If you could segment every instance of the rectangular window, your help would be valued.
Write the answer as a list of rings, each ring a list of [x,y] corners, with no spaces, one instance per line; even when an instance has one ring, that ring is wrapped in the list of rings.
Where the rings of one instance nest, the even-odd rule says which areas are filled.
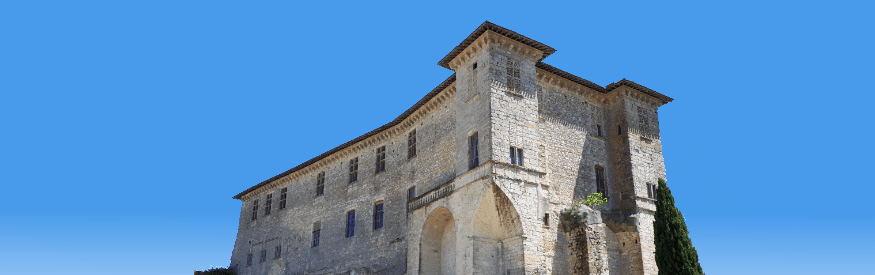
[[[266,250],[262,250],[260,256],[260,261],[258,262],[262,262],[266,261],[266,257],[267,255]]]
[[[648,113],[646,109],[639,106],[640,107],[637,107],[639,126],[641,132],[644,133],[649,133],[650,128],[649,124]]]
[[[602,127],[601,125],[597,125],[597,135],[598,137],[602,137]]]
[[[622,130],[621,125],[618,125],[618,129],[617,127],[618,131],[618,135],[622,135]]]
[[[265,215],[270,215],[271,211],[272,203],[272,194],[268,194],[266,198],[265,207]]]
[[[607,194],[606,190],[605,181],[604,168],[600,166],[596,166],[595,168],[596,176],[596,181],[597,193],[601,193],[603,197],[603,198],[607,198]]]
[[[354,236],[355,220],[355,212],[354,210],[347,212],[347,224],[346,237],[349,238]]]
[[[652,184],[651,186],[652,190],[651,192],[652,194],[652,199],[657,200],[657,184]]]
[[[385,171],[385,155],[386,147],[382,146],[376,149],[376,151],[375,174],[383,171]]]
[[[653,199],[653,192],[652,185],[650,183],[646,183],[647,190],[647,194],[648,198]]]
[[[251,266],[252,264],[253,254],[251,253],[249,253],[247,257],[247,266]]]
[[[256,220],[257,218],[258,204],[258,200],[256,199],[255,201],[254,199],[252,211],[251,220]]]
[[[409,133],[408,138],[408,159],[412,158],[412,157],[416,156],[416,131],[415,129]]]
[[[543,218],[543,222],[545,226],[549,226],[549,213],[545,213]]]
[[[379,202],[375,204],[374,213],[374,230],[379,229],[383,227],[383,202]]]
[[[407,196],[408,202],[413,200],[416,196],[415,186],[408,189],[408,193]]]
[[[506,64],[506,71],[507,87],[509,91],[516,92],[520,92],[520,61],[512,59],[513,58],[508,58]]]
[[[279,209],[283,209],[286,207],[287,189],[288,188],[283,188],[281,189],[280,200],[280,204]]]
[[[321,226],[321,222],[315,222],[313,228],[313,236],[312,247],[317,247],[319,246],[319,242]]]
[[[317,184],[316,195],[317,197],[323,195],[324,193],[324,187],[325,175],[325,171],[321,172],[317,175]]]
[[[469,170],[473,169],[479,166],[479,162],[478,139],[478,133],[476,132],[469,137],[469,148],[468,152],[469,162]]]
[[[510,152],[511,164],[522,166],[523,166],[523,149],[514,147],[510,147]]]
[[[276,247],[275,245],[275,252],[274,259],[278,259],[281,258],[281,245],[277,245]]]
[[[349,161],[349,183],[352,183],[357,181],[358,167],[358,158],[354,158]]]

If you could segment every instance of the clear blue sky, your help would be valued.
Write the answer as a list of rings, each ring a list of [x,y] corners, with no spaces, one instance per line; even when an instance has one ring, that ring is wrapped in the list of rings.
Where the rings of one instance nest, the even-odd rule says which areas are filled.
[[[0,187],[0,274],[191,274],[192,270],[229,264],[241,204],[231,196],[394,119],[452,73],[435,64],[486,19],[558,49],[545,62],[603,86],[626,77],[676,99],[660,109],[660,120],[669,184],[690,230],[706,274],[862,274],[872,271],[875,219],[871,206],[873,187],[873,62],[875,18],[872,2],[822,1],[766,1],[695,2],[629,1],[614,4],[592,3],[501,2],[485,4],[443,1],[435,4],[310,2],[306,5],[282,1],[8,1],[0,2]]]

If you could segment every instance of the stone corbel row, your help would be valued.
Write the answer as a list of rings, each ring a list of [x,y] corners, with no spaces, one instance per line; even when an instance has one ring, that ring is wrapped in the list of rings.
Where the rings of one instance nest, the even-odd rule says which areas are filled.
[[[335,153],[328,157],[310,165],[305,168],[276,180],[256,190],[245,195],[240,199],[247,200],[253,197],[259,196],[276,187],[298,180],[305,175],[321,170],[326,166],[339,160],[345,160],[349,156],[358,153],[367,148],[390,139],[405,132],[414,126],[419,121],[424,118],[433,111],[440,108],[440,105],[455,96],[456,92],[456,85],[453,83],[409,116],[401,123],[389,129],[385,130],[381,133],[359,142],[355,145]]]

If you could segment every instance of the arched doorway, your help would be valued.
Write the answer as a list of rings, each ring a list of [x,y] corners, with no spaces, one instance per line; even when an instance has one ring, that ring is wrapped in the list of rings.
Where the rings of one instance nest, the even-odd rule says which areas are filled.
[[[429,214],[422,231],[420,246],[420,269],[419,274],[441,274],[446,275],[455,274],[455,258],[456,228],[454,218],[450,210],[444,207],[438,207]]]
[[[523,230],[518,213],[512,203],[497,185],[492,184],[491,188],[482,197],[478,206],[474,221],[473,250],[474,273],[487,274],[523,274],[524,270],[523,249]]]

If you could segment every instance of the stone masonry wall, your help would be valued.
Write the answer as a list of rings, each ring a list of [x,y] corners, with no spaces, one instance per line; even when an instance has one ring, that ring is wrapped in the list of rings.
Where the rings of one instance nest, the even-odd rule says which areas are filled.
[[[414,186],[419,193],[455,178],[456,144],[454,137],[456,120],[454,105],[447,102],[434,111],[415,125],[417,140],[417,155],[411,159],[407,158],[408,130],[382,142],[372,145],[285,185],[277,186],[252,198],[243,199],[237,239],[232,257],[232,264],[243,274],[330,274],[350,271],[356,274],[402,274],[406,270],[407,234],[407,189]],[[386,146],[386,170],[375,175],[376,149],[380,146]],[[374,204],[380,201],[384,204],[383,228],[373,230]],[[347,212],[355,210],[355,237],[345,237]],[[349,184],[349,159],[359,157],[358,180]],[[316,197],[316,175],[324,170],[325,174],[324,195]],[[320,245],[312,248],[314,222],[321,222]],[[288,188],[287,209],[279,209],[280,193],[281,188]],[[266,194],[272,194],[272,208],[270,216],[264,214]],[[259,201],[258,218],[251,221],[251,210],[255,198]],[[277,245],[282,246],[282,256],[274,260],[274,252]],[[268,253],[266,262],[259,261],[262,249]],[[253,253],[252,265],[247,266],[248,253]]]

